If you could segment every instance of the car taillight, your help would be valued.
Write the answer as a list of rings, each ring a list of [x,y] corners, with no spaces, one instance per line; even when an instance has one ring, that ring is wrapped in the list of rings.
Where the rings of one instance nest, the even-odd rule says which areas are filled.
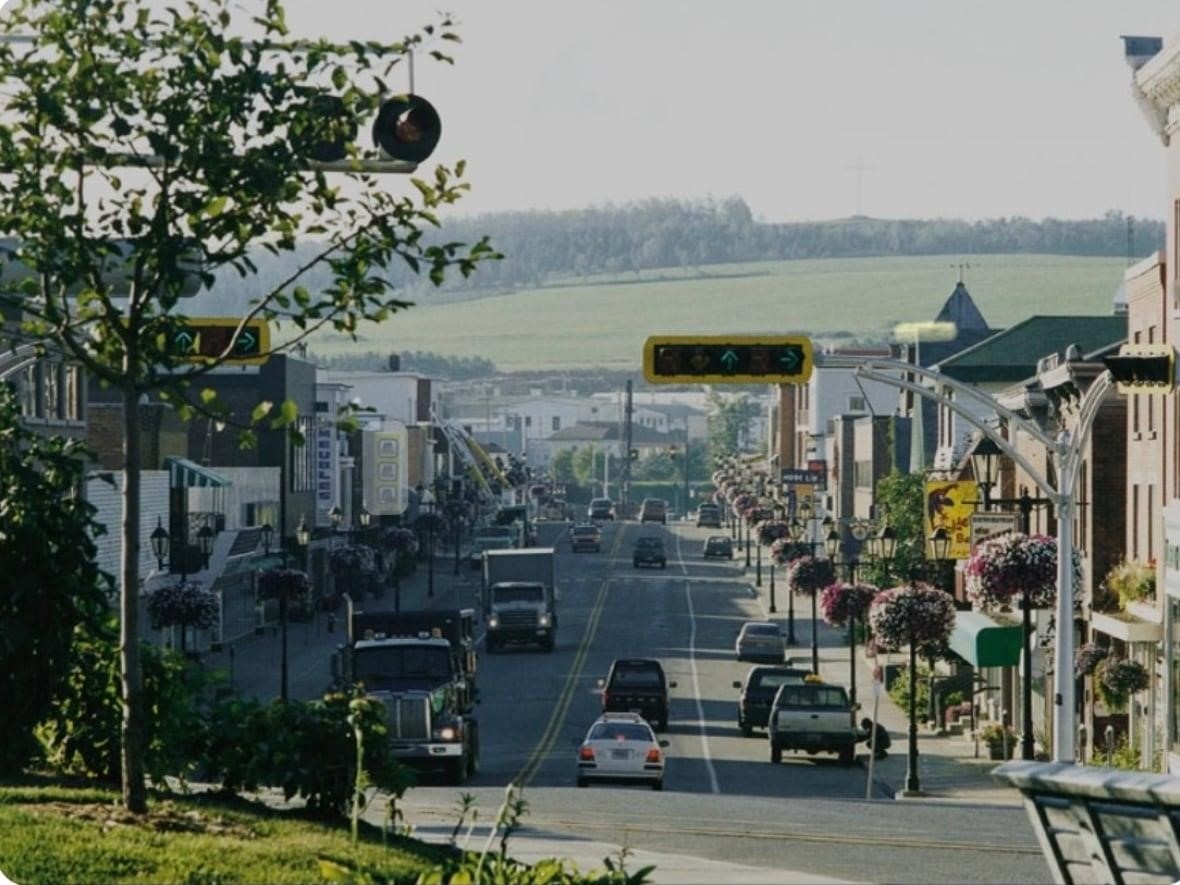
[[[604,707],[609,706],[611,702],[611,697],[608,693],[604,692],[602,696],[603,703]]]
[[[645,761],[648,763],[660,763],[662,755],[660,750],[656,748],[652,748],[648,750]]]
[[[583,745],[580,749],[579,754],[579,759],[582,761],[595,761],[595,755],[592,747]]]

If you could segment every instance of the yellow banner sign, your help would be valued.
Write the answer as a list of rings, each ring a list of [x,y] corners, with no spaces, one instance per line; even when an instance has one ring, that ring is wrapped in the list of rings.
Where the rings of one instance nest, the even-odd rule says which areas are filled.
[[[980,501],[977,483],[973,481],[927,481],[925,485],[925,531],[928,538],[938,528],[945,528],[951,539],[947,556],[954,559],[965,559],[971,555],[971,517]]]

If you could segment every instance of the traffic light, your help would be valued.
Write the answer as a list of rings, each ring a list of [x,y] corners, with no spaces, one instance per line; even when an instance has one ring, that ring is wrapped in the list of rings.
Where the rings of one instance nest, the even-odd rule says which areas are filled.
[[[644,375],[651,383],[725,383],[746,384],[803,383],[809,379],[813,366],[813,353],[810,339],[802,336],[658,336],[647,338],[644,347]]]
[[[1121,392],[1131,394],[1151,394],[1170,393],[1175,387],[1175,348],[1170,344],[1128,344],[1121,347],[1117,356],[1107,357],[1103,360]]]
[[[441,133],[441,118],[429,100],[413,94],[400,94],[382,101],[371,130],[372,142],[379,155],[377,162],[388,161],[417,164],[426,160],[437,146]],[[304,107],[306,112],[304,119],[293,123],[289,132],[293,148],[316,164],[337,164],[348,157],[347,146],[357,140],[357,122],[340,96],[328,93],[318,93],[309,97]]]
[[[265,320],[249,320],[234,341],[233,334],[242,321],[238,318],[199,317],[186,320],[183,325],[178,325],[170,334],[166,342],[167,349],[175,358],[189,362],[206,363],[222,356],[233,341],[233,349],[223,360],[228,363],[247,364],[261,364],[266,362],[270,348],[269,325]]]

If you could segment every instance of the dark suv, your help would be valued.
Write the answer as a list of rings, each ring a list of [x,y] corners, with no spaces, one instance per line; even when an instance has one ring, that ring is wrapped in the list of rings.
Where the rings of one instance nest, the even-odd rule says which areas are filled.
[[[659,661],[655,659],[615,659],[612,664],[606,679],[599,682],[602,687],[602,712],[634,712],[639,714],[656,730],[665,730],[667,726],[669,701],[667,689],[676,687],[676,682],[669,682]]]
[[[662,539],[654,536],[645,536],[637,539],[633,552],[633,566],[637,568],[641,566],[654,566],[662,569],[666,568],[666,554]]]
[[[784,666],[752,666],[743,681],[735,681],[732,687],[740,689],[738,705],[738,725],[743,735],[749,737],[754,727],[766,728],[770,706],[781,684],[803,683],[810,670]]]

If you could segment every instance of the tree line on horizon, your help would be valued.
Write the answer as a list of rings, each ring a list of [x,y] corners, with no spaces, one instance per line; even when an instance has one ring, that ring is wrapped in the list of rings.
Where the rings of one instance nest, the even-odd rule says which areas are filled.
[[[789,260],[933,255],[1042,254],[1101,257],[1122,256],[1134,261],[1164,247],[1166,226],[1162,220],[1139,218],[1111,210],[1099,218],[1075,220],[1015,216],[971,221],[960,219],[882,219],[859,216],[837,220],[781,223],[756,220],[744,200],[735,196],[720,200],[654,199],[574,210],[501,212],[447,220],[423,238],[437,245],[487,236],[503,260],[485,262],[471,277],[448,280],[438,291],[406,264],[384,268],[384,273],[406,297],[474,298],[516,289],[582,281],[589,278],[634,275],[663,268],[696,269],[738,263]],[[315,247],[308,243],[280,260],[262,253],[254,258],[261,271],[253,280],[229,279],[201,298],[208,313],[224,312],[272,283]],[[309,274],[304,286],[318,286],[315,273]]]

